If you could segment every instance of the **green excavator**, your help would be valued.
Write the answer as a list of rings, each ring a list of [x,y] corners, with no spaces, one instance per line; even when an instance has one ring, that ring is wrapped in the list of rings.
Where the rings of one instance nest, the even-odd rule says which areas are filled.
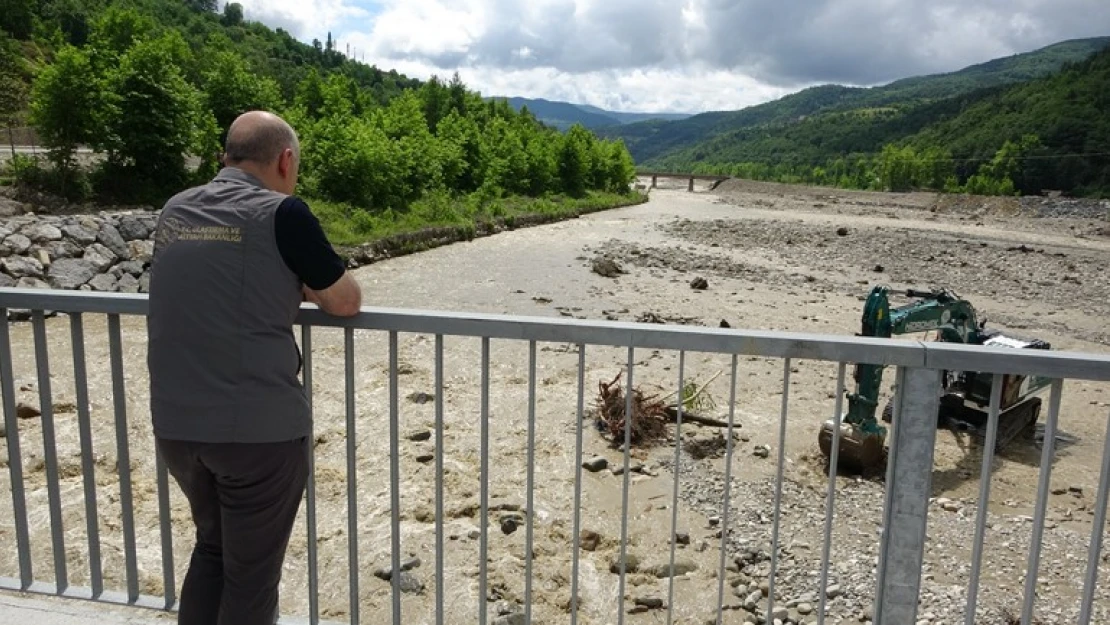
[[[1045,341],[1006,336],[997,331],[985,329],[985,320],[979,321],[973,306],[948,289],[929,291],[908,290],[904,294],[914,301],[892,310],[889,299],[891,288],[882,285],[873,287],[865,303],[860,336],[886,338],[896,335],[935,332],[939,341],[991,347],[1049,350],[1051,346]],[[854,371],[855,391],[847,393],[848,409],[842,418],[837,467],[864,472],[878,468],[883,459],[887,429],[876,419],[883,369],[881,365],[855,364]],[[990,373],[943,371],[937,425],[970,432],[982,444],[985,438],[994,375]],[[1039,417],[1042,400],[1037,396],[1049,386],[1050,379],[1008,373],[1004,376],[995,450],[1000,450],[1022,432],[1034,426]],[[831,418],[823,424],[818,437],[819,446],[826,459],[830,458],[835,424]],[[893,398],[889,398],[880,417],[889,424],[892,420]]]

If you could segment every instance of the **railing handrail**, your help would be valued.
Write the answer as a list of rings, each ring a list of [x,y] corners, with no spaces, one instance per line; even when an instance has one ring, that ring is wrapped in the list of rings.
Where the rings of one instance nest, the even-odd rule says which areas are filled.
[[[646,171],[644,172],[637,172],[637,177],[646,177],[650,176],[678,178],[692,178],[704,180],[710,180],[723,181],[733,177],[727,175],[705,174],[699,174],[678,172],[656,171]]]
[[[582,343],[607,346],[696,351],[835,362],[849,362],[960,371],[979,371],[1110,382],[1110,354],[1056,350],[997,348],[898,338],[887,339],[830,334],[653,324],[602,320],[590,320],[364,306],[356,316],[338,317],[326,313],[313,304],[305,303],[295,321],[296,325],[434,334],[480,338]],[[147,316],[149,295],[45,289],[0,288],[0,309],[54,310],[63,312]]]

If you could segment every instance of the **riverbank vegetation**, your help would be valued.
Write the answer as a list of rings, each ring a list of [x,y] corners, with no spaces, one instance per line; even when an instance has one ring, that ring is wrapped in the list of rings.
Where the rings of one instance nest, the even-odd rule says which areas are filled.
[[[16,184],[56,193],[74,202],[157,205],[181,188],[207,180],[217,172],[224,131],[237,114],[256,108],[283,114],[298,131],[302,145],[301,184],[298,190],[318,211],[328,230],[349,245],[395,232],[448,223],[477,222],[531,214],[575,214],[601,206],[626,204],[643,198],[631,190],[634,161],[620,140],[603,140],[578,125],[563,133],[542,125],[528,110],[515,111],[504,102],[488,102],[455,77],[420,81],[353,61],[327,36],[326,43],[302,44],[282,30],[244,21],[241,5],[230,3],[218,14],[212,1],[141,0],[73,2],[69,0],[0,0],[0,90],[8,95],[0,103],[5,125],[30,124],[49,152],[45,162],[21,155],[11,158],[9,175]]]

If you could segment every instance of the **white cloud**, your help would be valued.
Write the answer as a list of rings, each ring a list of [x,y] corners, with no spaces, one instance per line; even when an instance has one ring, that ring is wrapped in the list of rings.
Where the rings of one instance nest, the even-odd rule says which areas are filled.
[[[258,21],[275,28],[279,27],[286,30],[295,37],[304,41],[310,41],[314,38],[325,40],[327,32],[342,28],[344,23],[354,20],[364,20],[370,17],[371,13],[365,6],[369,3],[350,0],[233,0],[243,6],[245,19],[252,21]],[[221,8],[227,2],[220,1]]]
[[[1103,0],[931,0],[557,0],[240,0],[253,18],[288,28],[304,41],[324,37],[329,29],[341,44],[350,44],[365,61],[419,78],[458,72],[468,85],[488,95],[516,95],[573,101],[622,110],[698,111],[741,108],[817,83],[877,84],[912,75],[948,71],[1068,39],[1110,33],[1110,4]]]
[[[484,3],[475,1],[444,3],[434,0],[405,0],[401,2],[384,3],[381,13],[375,19],[369,36],[364,38],[348,36],[354,40],[362,39],[369,54],[394,58],[438,59],[465,57],[470,47],[484,35],[486,24],[490,21],[486,14]]]

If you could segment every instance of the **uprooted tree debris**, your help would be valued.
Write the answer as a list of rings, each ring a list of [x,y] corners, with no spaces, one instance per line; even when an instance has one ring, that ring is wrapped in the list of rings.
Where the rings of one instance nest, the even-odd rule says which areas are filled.
[[[708,382],[700,386],[694,381],[685,383],[681,393],[673,392],[666,396],[646,395],[639,387],[632,388],[631,407],[630,442],[632,446],[652,446],[667,440],[667,424],[677,420],[680,402],[683,421],[716,427],[729,427],[727,422],[690,413],[713,408],[714,402],[705,389],[721,373],[717,372]],[[596,426],[608,437],[613,448],[620,448],[625,442],[626,412],[630,404],[625,390],[620,382],[624,372],[620,372],[610,381],[599,380],[599,391],[596,400]],[[680,395],[679,399],[670,401],[675,395]]]

